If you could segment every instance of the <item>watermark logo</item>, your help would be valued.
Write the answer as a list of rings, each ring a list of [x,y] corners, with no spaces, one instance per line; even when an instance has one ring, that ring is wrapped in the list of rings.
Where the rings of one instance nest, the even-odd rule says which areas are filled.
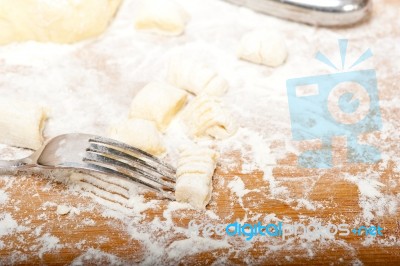
[[[243,224],[238,222],[227,224],[216,224],[218,225],[197,223],[194,221],[190,221],[188,228],[189,232],[197,235],[201,234],[203,237],[222,236],[226,235],[231,237],[236,236],[242,236],[245,240],[249,241],[258,236],[263,237],[278,237],[284,240],[291,238],[300,238],[310,240],[316,240],[326,238],[331,238],[337,235],[343,237],[349,236],[351,234],[358,236],[370,236],[374,237],[383,236],[383,228],[378,225],[364,226],[355,227],[351,228],[350,224],[330,224],[324,225],[320,223],[313,223],[306,225],[299,223],[289,224],[280,222],[276,223],[271,223],[264,225],[260,222],[252,224],[248,223]]]
[[[286,82],[293,139],[297,141],[314,140],[320,140],[322,144],[320,149],[305,151],[298,157],[298,165],[305,168],[332,168],[332,137],[347,137],[347,160],[351,163],[375,163],[381,159],[381,155],[378,149],[370,145],[360,144],[357,139],[360,135],[380,130],[382,126],[378,95],[376,73],[374,69],[352,71],[351,69],[373,56],[370,49],[364,52],[349,68],[345,67],[348,40],[340,39],[339,44],[341,59],[341,68],[337,67],[322,53],[317,53],[316,59],[339,72],[331,74],[290,79]]]

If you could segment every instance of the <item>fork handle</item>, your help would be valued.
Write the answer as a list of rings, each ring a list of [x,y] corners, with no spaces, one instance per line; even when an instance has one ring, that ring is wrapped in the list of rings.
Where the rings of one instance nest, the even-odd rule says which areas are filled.
[[[0,160],[0,175],[13,174],[17,172],[19,170],[28,169],[26,168],[34,167],[34,165],[30,162],[28,158],[22,158],[24,159],[14,160]]]

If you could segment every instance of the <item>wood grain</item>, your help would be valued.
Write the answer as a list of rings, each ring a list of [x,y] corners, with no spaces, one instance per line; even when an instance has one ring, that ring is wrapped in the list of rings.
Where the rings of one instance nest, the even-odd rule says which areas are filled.
[[[372,165],[346,164],[344,144],[339,139],[335,144],[334,168],[326,170],[300,169],[297,165],[297,156],[288,152],[272,169],[273,179],[286,189],[286,194],[271,195],[271,184],[264,179],[262,170],[256,170],[250,173],[243,173],[242,164],[242,155],[238,151],[222,155],[222,161],[236,162],[234,166],[227,169],[220,167],[215,174],[213,199],[208,208],[221,218],[221,223],[229,223],[245,217],[249,219],[259,214],[263,216],[273,213],[280,219],[289,218],[294,222],[309,218],[316,218],[325,223],[348,223],[355,226],[362,225],[364,211],[360,203],[361,194],[357,185],[342,177],[346,174],[353,175],[365,175],[366,180],[371,173],[376,174],[383,185],[382,192],[398,200],[400,189],[400,174],[394,161],[382,162]],[[60,265],[68,264],[88,250],[95,249],[114,255],[126,263],[133,264],[142,262],[146,255],[146,247],[127,232],[126,225],[123,221],[104,215],[104,208],[92,199],[72,191],[67,185],[53,181],[40,175],[27,175],[21,174],[16,177],[3,177],[0,181],[0,188],[5,190],[9,198],[5,205],[1,205],[1,214],[9,212],[21,228],[11,234],[0,237],[4,245],[0,250],[0,265],[13,264],[16,258],[17,264],[37,264]],[[394,214],[384,209],[380,215],[375,209],[372,223],[384,227],[384,235],[371,244],[364,244],[365,238],[351,234],[333,245],[315,241],[311,255],[298,238],[289,249],[284,247],[273,251],[267,242],[256,241],[251,249],[243,250],[239,245],[234,252],[224,249],[184,256],[179,262],[167,260],[162,264],[199,265],[220,264],[219,257],[227,257],[226,264],[233,265],[255,264],[262,265],[305,265],[350,264],[361,262],[367,265],[400,264],[400,214],[397,210]],[[212,222],[203,212],[191,210],[179,210],[172,213],[173,222],[176,226],[187,227],[190,220],[195,219]],[[390,100],[394,95],[398,95],[399,81],[397,76],[392,73],[386,78],[379,81],[381,100]],[[377,134],[377,144],[383,152],[400,152],[398,139]],[[383,120],[398,129],[399,125],[400,112],[397,107],[381,106]],[[163,219],[163,214],[168,202],[160,201],[157,207],[144,211],[145,217],[142,222],[145,223],[156,218]],[[241,178],[249,192],[239,199],[226,185],[237,177]],[[56,236],[63,247],[41,252],[40,238],[47,235]],[[71,215],[60,216],[55,213],[58,203],[78,207],[82,212]],[[316,204],[320,204],[323,208],[310,209],[300,205],[296,202],[287,202],[287,198],[298,199],[306,198]],[[97,258],[91,257],[81,259],[84,263],[90,265],[108,264],[114,262],[105,256]],[[271,150],[284,150],[283,140],[277,140],[271,144]],[[378,3],[388,5],[392,8],[400,8],[397,0],[386,0]],[[183,235],[175,235],[166,241],[170,243],[179,239],[185,239]],[[392,34],[398,36],[400,27],[389,25],[393,30]],[[384,68],[386,63],[376,59],[377,66]],[[155,194],[148,193],[145,200],[151,200]],[[3,69],[5,73],[25,70]],[[160,237],[164,237],[163,232],[154,232]],[[5,186],[13,179],[10,187]],[[377,8],[380,12],[385,8]]]
[[[140,263],[144,258],[145,251],[140,241],[134,240],[125,230],[124,224],[117,219],[105,218],[102,214],[102,207],[93,203],[92,199],[69,192],[66,185],[54,182],[39,175],[21,176],[7,192],[11,200],[2,211],[11,213],[18,224],[24,225],[23,221],[31,221],[28,230],[15,233],[0,239],[6,244],[0,251],[1,264],[9,264],[11,251],[19,251],[30,258],[24,263],[43,264],[67,264],[87,250],[93,248],[112,254],[129,263]],[[300,221],[300,217],[315,217],[327,222],[345,222],[352,224],[362,211],[359,205],[359,192],[357,186],[336,177],[345,172],[354,173],[373,168],[387,178],[398,178],[399,173],[393,173],[394,163],[389,163],[384,169],[378,169],[380,164],[374,165],[339,167],[321,172],[301,169],[295,166],[295,157],[289,154],[273,171],[276,179],[319,176],[309,192],[309,199],[323,203],[324,208],[313,211],[292,206],[270,196],[268,185],[262,177],[262,172],[255,172],[250,174],[217,171],[214,181],[215,192],[213,201],[208,208],[222,218],[234,214],[229,220],[242,219],[245,215],[275,213],[279,217],[290,217],[295,221]],[[400,261],[400,252],[397,245],[384,247],[378,243],[366,246],[362,244],[364,237],[350,235],[343,238],[352,249],[338,246],[315,249],[312,258],[301,249],[280,250],[270,253],[265,257],[267,247],[261,242],[252,249],[245,252],[241,252],[242,256],[229,256],[229,264],[246,264],[246,257],[250,257],[259,264],[287,264],[291,265],[308,264],[325,264],[333,262],[341,264],[349,264],[354,262],[356,258],[366,264],[375,264],[386,262]],[[38,249],[31,247],[38,244],[37,240],[43,233],[34,233],[37,228],[59,238],[64,247],[38,255]],[[220,256],[224,255],[227,250],[222,249],[184,257],[180,263],[184,265],[192,264],[199,265],[213,263]],[[226,189],[226,183],[239,175],[248,190],[258,189],[259,192],[250,192],[244,196],[242,205],[232,197],[230,190]],[[378,217],[374,222],[384,227],[384,238],[389,235],[399,237],[399,215]],[[79,214],[62,216],[56,215],[56,205],[46,207],[46,202],[76,206],[85,209]],[[190,218],[200,214],[196,211],[185,211],[179,210],[172,215],[175,226],[187,226]],[[285,181],[291,197],[303,197],[304,189],[300,187],[298,182]],[[161,202],[160,207],[146,212],[147,220],[163,216],[163,204],[168,202]],[[111,263],[106,258],[96,259],[91,258],[86,263]],[[391,193],[399,194],[399,187],[391,188]],[[94,224],[84,223],[85,219],[92,219]],[[171,243],[180,237],[170,239]],[[76,243],[82,243],[77,248]],[[235,154],[225,156],[237,156]],[[291,258],[288,262],[287,257]]]

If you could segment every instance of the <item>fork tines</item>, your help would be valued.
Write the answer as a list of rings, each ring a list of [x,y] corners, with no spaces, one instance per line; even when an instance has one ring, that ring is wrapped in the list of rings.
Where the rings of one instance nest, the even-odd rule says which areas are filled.
[[[105,172],[112,175],[128,178],[151,189],[158,191],[165,197],[171,199],[175,199],[174,195],[175,187],[175,176],[176,170],[171,166],[150,154],[141,150],[118,141],[102,137],[94,137],[89,140],[90,145],[86,150],[86,154],[84,161],[94,166],[93,169],[99,172]]]

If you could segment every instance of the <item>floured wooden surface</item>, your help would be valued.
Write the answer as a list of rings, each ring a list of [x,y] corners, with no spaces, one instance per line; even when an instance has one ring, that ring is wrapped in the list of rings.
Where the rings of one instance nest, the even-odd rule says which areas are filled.
[[[222,155],[214,179],[213,198],[206,212],[190,210],[188,205],[157,199],[154,194],[144,192],[125,181],[91,180],[92,186],[79,183],[56,183],[54,176],[24,175],[0,177],[0,262],[6,264],[27,262],[46,263],[57,262],[68,263],[72,262],[170,264],[180,261],[184,263],[247,264],[275,263],[290,264],[316,262],[361,263],[399,260],[399,176],[399,132],[398,91],[400,74],[398,60],[400,52],[397,46],[400,36],[399,4],[394,1],[375,1],[373,20],[349,29],[320,29],[284,21],[262,15],[218,1],[181,1],[192,17],[184,36],[173,38],[138,33],[133,28],[132,12],[136,1],[126,1],[108,32],[96,40],[70,46],[30,43],[0,47],[0,94],[37,101],[51,108],[51,117],[44,132],[47,137],[75,131],[104,135],[111,122],[126,117],[131,99],[146,82],[165,79],[166,64],[169,57],[180,49],[193,50],[214,66],[230,83],[230,90],[222,99],[232,110],[241,128],[235,136],[227,140],[214,143]],[[303,170],[296,166],[296,155],[302,146],[292,142],[285,83],[290,78],[330,73],[329,69],[312,58],[318,50],[338,61],[337,38],[349,38],[349,61],[353,60],[369,47],[375,56],[363,64],[360,69],[376,68],[383,125],[381,133],[365,136],[369,142],[381,148],[383,161],[375,165],[347,165],[345,158],[345,141],[340,138],[334,140],[335,168],[328,170]],[[238,219],[242,222],[300,222],[347,223],[355,226],[374,224],[384,227],[384,237],[353,236],[320,240],[292,238],[289,242],[276,238],[259,238],[246,242],[243,237],[214,237],[210,239],[191,234],[187,229],[189,221],[216,224],[228,224]],[[289,54],[287,64],[275,69],[253,65],[236,59],[235,51],[242,34],[262,25],[280,30],[287,39]],[[166,159],[175,163],[178,145],[188,141],[176,122],[164,137],[169,155]],[[15,158],[28,152],[1,147],[1,158]],[[113,182],[119,193],[98,191],[105,182]],[[58,205],[70,206],[70,211],[63,215],[57,214]]]

